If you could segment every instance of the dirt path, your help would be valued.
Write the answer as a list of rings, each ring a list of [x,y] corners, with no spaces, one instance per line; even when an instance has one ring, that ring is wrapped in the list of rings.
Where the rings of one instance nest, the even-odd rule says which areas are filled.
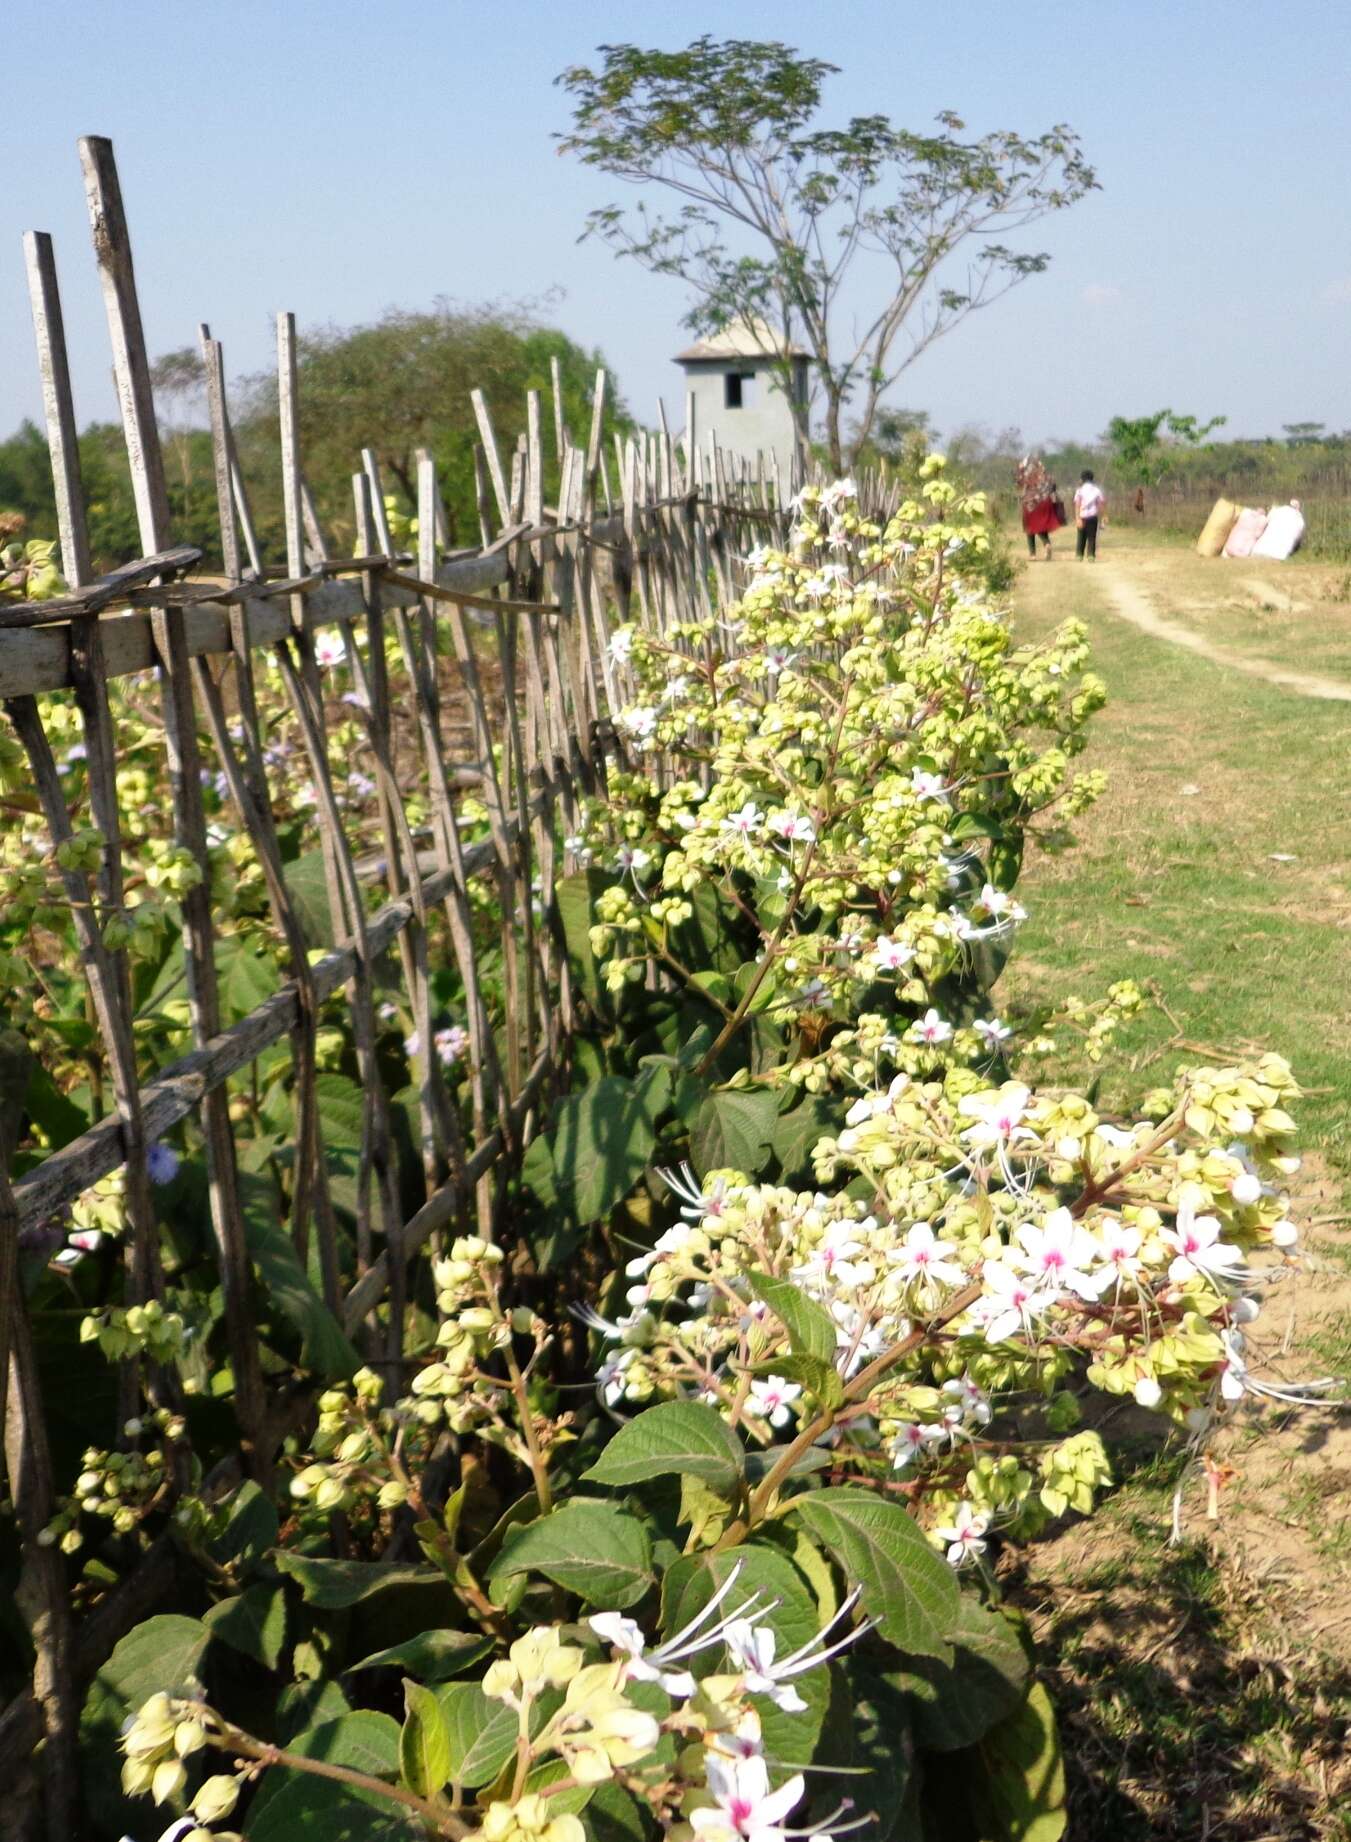
[[[1204,634],[1174,623],[1159,613],[1142,581],[1138,552],[1123,550],[1113,555],[1110,573],[1106,569],[1094,582],[1105,590],[1112,611],[1152,637],[1185,648],[1214,663],[1255,676],[1305,696],[1327,700],[1351,702],[1351,686],[1323,675],[1301,672],[1267,660],[1246,657],[1210,641]]]

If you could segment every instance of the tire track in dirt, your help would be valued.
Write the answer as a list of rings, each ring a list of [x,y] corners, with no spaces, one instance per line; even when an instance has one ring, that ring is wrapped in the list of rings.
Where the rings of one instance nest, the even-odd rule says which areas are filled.
[[[1304,696],[1323,700],[1351,702],[1351,685],[1321,675],[1302,672],[1268,661],[1246,657],[1217,645],[1195,631],[1172,622],[1158,612],[1145,592],[1126,576],[1104,572],[1096,577],[1096,584],[1106,590],[1111,610],[1151,637],[1184,648],[1216,664],[1233,669]]]

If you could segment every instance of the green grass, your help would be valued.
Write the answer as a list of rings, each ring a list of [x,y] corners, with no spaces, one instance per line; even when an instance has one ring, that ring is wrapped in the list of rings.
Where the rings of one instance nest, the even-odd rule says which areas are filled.
[[[998,996],[1004,1012],[1073,990],[1090,999],[1125,976],[1155,993],[1154,1007],[1125,1031],[1103,1066],[1102,1103],[1127,1108],[1181,1065],[1280,1051],[1307,1090],[1297,1110],[1303,1144],[1330,1164],[1310,1211],[1346,1210],[1333,1192],[1351,1178],[1351,798],[1344,766],[1351,740],[1351,705],[1315,702],[1146,635],[1111,611],[1111,547],[1095,570],[1057,563],[1025,569],[1015,593],[1019,630],[1031,635],[1074,613],[1086,619],[1112,702],[1095,724],[1086,764],[1108,770],[1109,792],[1078,827],[1079,844],[1062,859],[1032,855],[1019,892],[1030,913]],[[1351,1520],[1331,1472],[1303,1459],[1322,1439],[1318,1426],[1294,1416],[1265,1467],[1267,1429],[1239,1437],[1234,1501],[1307,1537],[1318,1578],[1253,1578],[1226,1547],[1226,1520],[1210,1533],[1192,1487],[1185,1544],[1168,1548],[1171,1500],[1185,1460],[1176,1450],[1129,1449],[1116,1455],[1121,1487],[1090,1524],[1017,1558],[1011,1597],[1032,1616],[1042,1666],[1058,1708],[1068,1761],[1072,1837],[1146,1842],[1351,1842],[1351,1644],[1304,1633],[1308,1604],[1338,1602],[1334,1583],[1351,1565]],[[1256,613],[1196,615],[1191,563],[1164,546],[1139,556],[1123,545],[1116,560],[1170,621],[1200,621],[1214,643],[1248,651],[1239,628]],[[1321,1316],[1296,1345],[1301,1373],[1351,1376],[1351,1322]],[[1268,654],[1299,670],[1328,670],[1332,654],[1285,639]],[[1327,1240],[1317,1249],[1338,1284],[1351,1265],[1351,1245]],[[1067,1055],[1064,1078],[1085,1074]]]
[[[1129,976],[1158,993],[1162,1006],[1129,1030],[1104,1082],[1104,1094],[1119,1101],[1186,1061],[1273,1049],[1287,1056],[1308,1092],[1300,1112],[1308,1143],[1351,1170],[1351,782],[1343,767],[1351,737],[1351,706],[1315,702],[1146,636],[1109,611],[1103,564],[1097,572],[1056,565],[1027,570],[1018,594],[1021,630],[1037,631],[1074,612],[1091,623],[1095,665],[1108,682],[1112,702],[1096,723],[1087,760],[1110,774],[1106,798],[1078,825],[1079,845],[1061,860],[1034,856],[1020,891],[1031,913],[1010,966],[1004,1003],[1070,989],[1089,997],[1115,979]]]

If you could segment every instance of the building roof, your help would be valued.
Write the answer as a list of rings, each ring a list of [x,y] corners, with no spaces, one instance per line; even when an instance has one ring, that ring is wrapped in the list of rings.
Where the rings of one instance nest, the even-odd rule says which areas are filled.
[[[676,355],[675,363],[717,362],[731,359],[808,358],[812,355],[807,349],[785,339],[762,318],[756,316],[734,322]]]

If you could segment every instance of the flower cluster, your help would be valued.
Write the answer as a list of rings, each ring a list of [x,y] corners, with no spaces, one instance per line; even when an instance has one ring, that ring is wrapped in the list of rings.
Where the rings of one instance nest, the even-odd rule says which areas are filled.
[[[984,537],[978,500],[961,498],[931,464],[926,495],[951,501],[951,518],[934,523],[930,507],[906,503],[883,532],[862,517],[848,484],[804,492],[791,552],[752,552],[742,599],[710,619],[669,629],[621,628],[612,641],[615,668],[634,694],[615,724],[635,767],[612,773],[606,802],[593,804],[573,852],[616,878],[596,902],[591,944],[613,992],[646,977],[650,961],[667,977],[694,982],[684,940],[696,896],[716,889],[757,960],[756,1009],[801,1036],[805,1053],[785,1058],[785,1077],[810,1083],[823,1035],[831,1031],[836,1058],[852,1043],[859,1014],[886,1013],[886,1025],[862,1054],[895,1070],[986,1061],[1000,1026],[980,1005],[1025,912],[1009,891],[1034,821],[1049,841],[1098,794],[1100,777],[1072,771],[1087,721],[1105,693],[1085,670],[1085,629],[1071,622],[1043,646],[1017,646],[1002,611],[943,564]],[[716,983],[701,979],[701,992],[722,1006]]]
[[[119,1535],[131,1534],[145,1518],[168,1503],[171,1495],[171,1445],[183,1439],[186,1424],[181,1417],[164,1408],[127,1422],[124,1431],[129,1440],[136,1440],[153,1430],[160,1440],[143,1451],[134,1445],[126,1450],[108,1451],[92,1447],[86,1448],[71,1496],[63,1502],[39,1537],[45,1546],[55,1546],[68,1555],[80,1551],[86,1538],[80,1525],[82,1516],[100,1519]]]
[[[766,1445],[785,1427],[816,1427],[837,1469],[882,1481],[898,1475],[954,1558],[969,1558],[992,1523],[1026,1534],[1069,1507],[1085,1511],[1110,1474],[1097,1433],[1076,1431],[1081,1380],[1109,1395],[1128,1394],[1198,1435],[1252,1384],[1243,1342],[1262,1293],[1297,1240],[1283,1186],[1294,1170],[1291,1071],[1275,1055],[1246,1067],[1191,1069],[1157,1102],[1156,1117],[1112,1123],[1079,1093],[1037,1093],[1019,1082],[991,1087],[966,1068],[920,1083],[903,1076],[851,1105],[842,1131],[816,1146],[817,1192],[751,1184],[737,1171],[672,1177],[681,1215],[648,1252],[629,1260],[624,1314],[590,1320],[607,1347],[599,1384],[612,1405],[691,1394],[720,1406],[727,1421]],[[765,1279],[787,1283],[828,1322],[836,1345],[830,1361],[805,1361]]]

